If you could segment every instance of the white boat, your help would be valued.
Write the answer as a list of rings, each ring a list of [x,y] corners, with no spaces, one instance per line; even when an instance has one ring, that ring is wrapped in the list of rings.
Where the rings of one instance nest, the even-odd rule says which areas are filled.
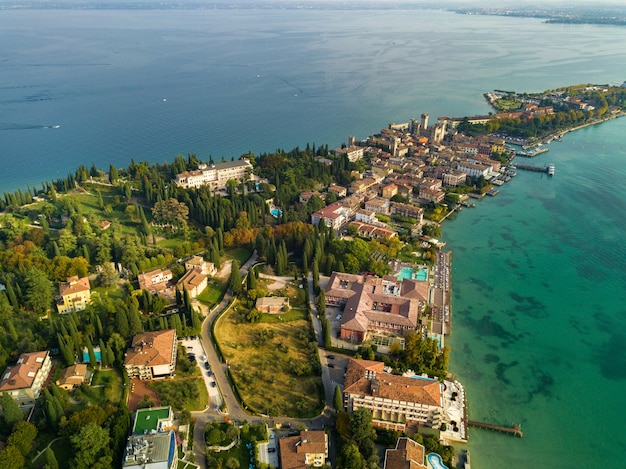
[[[555,165],[553,164],[549,164],[548,169],[548,174],[549,176],[553,176],[555,171]]]

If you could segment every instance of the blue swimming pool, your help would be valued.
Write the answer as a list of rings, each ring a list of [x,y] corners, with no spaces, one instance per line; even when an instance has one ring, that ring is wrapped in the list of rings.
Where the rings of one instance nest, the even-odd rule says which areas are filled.
[[[441,458],[439,454],[434,453],[430,453],[427,455],[427,459],[429,463],[433,469],[449,469],[443,463]]]
[[[276,208],[272,208],[270,211],[271,215],[277,218],[280,216],[282,216],[282,210]]]
[[[426,269],[420,269],[415,273],[412,267],[406,267],[401,269],[397,276],[398,280],[410,279],[414,279],[420,281],[426,281],[428,278],[428,274]]]
[[[422,281],[426,281],[428,278],[428,273],[426,269],[419,269],[417,273],[415,274],[414,278],[417,280]]]

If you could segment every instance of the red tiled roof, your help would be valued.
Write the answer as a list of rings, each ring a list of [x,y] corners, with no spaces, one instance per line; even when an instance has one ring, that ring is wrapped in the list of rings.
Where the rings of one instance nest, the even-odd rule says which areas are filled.
[[[148,332],[134,336],[131,346],[127,351],[124,363],[127,365],[144,366],[153,366],[167,364],[171,362],[173,349],[176,345],[176,334],[174,329]]]
[[[16,365],[6,370],[0,383],[0,391],[5,391],[30,388],[37,374],[42,367],[46,357],[48,355],[48,351],[25,353],[20,356]]]
[[[379,382],[377,397],[394,400],[417,403],[434,406],[441,406],[441,385],[438,381],[399,376],[384,372],[384,363],[378,362],[351,359],[348,365],[344,387],[344,392],[350,394],[357,394],[373,396],[372,387],[372,382],[374,378]]]
[[[61,282],[59,286],[59,293],[61,297],[82,292],[90,290],[90,283],[88,277],[84,277],[79,279],[78,276],[74,276],[68,278],[66,282]]]

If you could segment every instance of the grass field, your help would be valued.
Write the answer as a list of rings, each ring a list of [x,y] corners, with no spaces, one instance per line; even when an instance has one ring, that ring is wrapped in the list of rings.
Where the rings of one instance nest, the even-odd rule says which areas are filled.
[[[255,412],[277,416],[309,417],[317,414],[321,409],[319,390],[322,385],[320,376],[314,374],[318,365],[316,344],[309,345],[309,323],[304,318],[304,312],[293,311],[292,321],[279,321],[275,315],[270,322],[249,323],[241,322],[239,313],[232,309],[217,323],[215,333],[221,349],[230,366],[231,375],[246,406]]]
[[[226,283],[221,281],[217,279],[210,279],[207,287],[201,294],[197,296],[197,299],[208,306],[210,308],[212,308],[220,302],[223,297],[227,287]]]
[[[117,370],[95,370],[91,385],[88,390],[86,395],[90,402],[95,405],[100,405],[107,401],[118,403],[122,400],[123,394],[123,379],[121,373]]]
[[[240,248],[236,248],[230,249],[225,252],[225,258],[230,259],[236,260],[242,265],[250,258],[252,254],[252,250],[248,248],[242,247]]]

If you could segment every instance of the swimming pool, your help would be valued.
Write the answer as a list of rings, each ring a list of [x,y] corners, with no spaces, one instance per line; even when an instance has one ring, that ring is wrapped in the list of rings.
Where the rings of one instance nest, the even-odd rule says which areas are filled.
[[[426,269],[419,269],[417,273],[415,274],[414,278],[417,280],[422,281],[426,281],[428,278],[428,273]]]
[[[282,216],[282,210],[276,208],[272,208],[270,211],[271,215],[277,218],[280,216]]]
[[[419,269],[415,274],[413,268],[409,267],[403,267],[397,275],[398,280],[410,279],[414,279],[420,281],[426,281],[428,277],[428,273],[427,273],[426,269]]]
[[[427,456],[428,463],[430,464],[433,469],[449,469],[443,463],[441,458],[439,454],[433,453],[429,453]]]

